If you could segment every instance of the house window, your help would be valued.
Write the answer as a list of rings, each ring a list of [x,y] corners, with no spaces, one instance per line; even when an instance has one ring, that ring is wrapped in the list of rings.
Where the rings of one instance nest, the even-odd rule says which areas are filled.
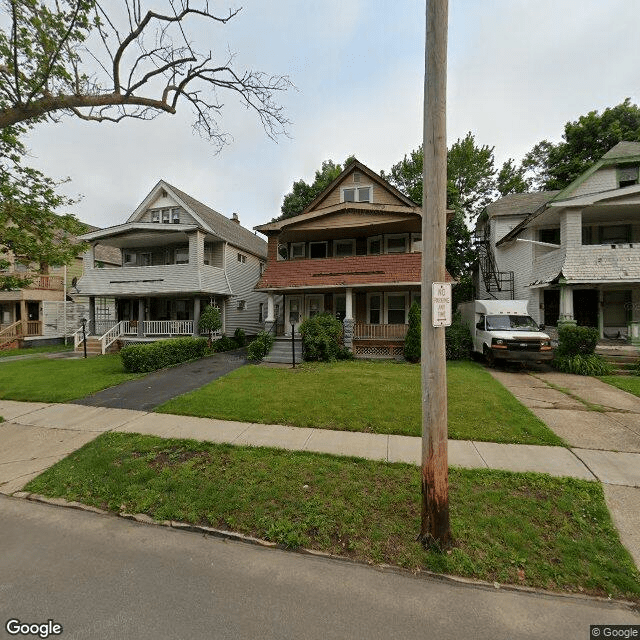
[[[168,209],[163,209],[162,212],[162,223],[168,224],[170,221],[170,210]]]
[[[153,223],[159,223],[160,221],[160,211],[158,210],[153,210],[151,213],[151,218]]]
[[[188,300],[176,300],[176,320],[189,320],[188,305]]]
[[[241,299],[237,301],[237,309],[240,310],[246,310],[247,306],[246,300],[242,299]]]
[[[351,187],[343,188],[341,192],[342,194],[342,202],[372,202],[373,200],[372,196],[373,186],[360,186],[358,187]]]
[[[245,262],[246,264],[246,255],[239,253],[237,253],[237,261],[244,264]]]
[[[382,251],[382,236],[376,236],[374,237],[367,238],[367,255],[379,255]]]
[[[327,242],[309,242],[309,258],[327,258]]]
[[[181,223],[180,222],[180,210],[179,208],[175,208],[171,210],[171,217],[172,223],[177,224]]]
[[[145,253],[139,253],[137,256],[137,261],[136,261],[138,266],[148,266],[152,264],[152,254],[149,252]]]
[[[381,324],[382,298],[382,294],[368,294],[367,298],[368,318],[368,324]]]
[[[621,188],[638,184],[638,166],[632,166],[628,167],[618,168],[618,183],[620,188]]]
[[[264,322],[264,303],[259,303],[259,309],[258,322],[260,323]]]
[[[616,226],[604,226],[600,228],[601,235],[600,240],[600,244],[625,244],[631,242],[631,225],[618,225]]]
[[[355,253],[355,239],[349,239],[347,240],[336,240],[334,244],[335,257],[344,257],[353,256]]]
[[[386,253],[407,253],[407,244],[408,238],[407,234],[397,234],[395,235],[391,235],[385,236],[385,249]]]
[[[264,262],[260,262],[259,265],[259,275],[262,276],[264,272],[266,266]]]
[[[175,251],[175,264],[189,264],[189,252],[188,248],[176,248]]]
[[[294,259],[305,258],[305,242],[299,243],[291,243],[291,258]]]
[[[387,324],[406,324],[406,294],[387,294]]]
[[[123,254],[123,265],[126,266],[135,266],[136,264],[136,252],[124,251]]]
[[[288,248],[286,243],[279,243],[277,247],[277,261],[285,261],[289,259],[289,253]]]
[[[560,239],[560,228],[554,229],[540,229],[538,237],[540,242],[542,242],[559,245],[561,240]]]
[[[411,233],[411,252],[422,252],[422,233]]]

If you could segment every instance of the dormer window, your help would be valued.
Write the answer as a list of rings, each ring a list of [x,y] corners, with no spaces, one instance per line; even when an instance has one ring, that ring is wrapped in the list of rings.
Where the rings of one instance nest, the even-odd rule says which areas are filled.
[[[626,187],[638,184],[638,166],[632,166],[628,167],[624,167],[618,168],[618,183],[620,188]]]
[[[151,219],[153,223],[159,223],[160,221],[160,211],[158,210],[153,210],[151,213]]]
[[[373,188],[370,186],[362,186],[358,187],[348,187],[342,189],[342,202],[373,202],[372,194]]]
[[[181,223],[180,222],[180,209],[178,208],[173,208],[171,211],[171,219],[172,223],[177,224]]]
[[[162,223],[167,225],[170,221],[170,210],[168,209],[163,209],[162,212]]]

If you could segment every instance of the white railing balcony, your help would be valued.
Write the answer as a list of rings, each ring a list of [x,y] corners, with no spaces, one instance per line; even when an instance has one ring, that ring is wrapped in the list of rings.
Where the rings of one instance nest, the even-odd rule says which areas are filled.
[[[408,329],[408,324],[373,324],[355,323],[353,340],[404,340]]]

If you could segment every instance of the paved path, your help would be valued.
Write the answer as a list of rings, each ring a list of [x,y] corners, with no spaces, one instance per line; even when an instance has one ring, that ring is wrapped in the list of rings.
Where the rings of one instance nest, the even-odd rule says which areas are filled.
[[[377,640],[415,638],[494,640],[588,639],[590,624],[640,624],[640,613],[617,602],[597,601],[593,599],[481,587],[460,581],[423,577],[341,561],[232,542],[70,509],[60,510],[47,505],[0,496],[0,576],[0,622],[15,618],[27,622],[44,622],[50,618],[63,626],[62,639],[122,639],[151,640],[196,638],[235,639]]]
[[[217,354],[192,362],[148,374],[142,378],[125,382],[75,401],[76,404],[94,406],[148,411],[173,398],[188,392],[202,387],[212,381],[246,364],[246,350],[241,349]]]

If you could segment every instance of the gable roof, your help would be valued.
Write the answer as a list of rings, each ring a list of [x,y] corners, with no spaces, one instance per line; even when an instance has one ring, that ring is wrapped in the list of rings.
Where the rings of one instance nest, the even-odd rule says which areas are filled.
[[[146,211],[151,201],[157,192],[163,189],[187,209],[199,223],[203,227],[230,244],[261,257],[266,257],[267,251],[267,242],[251,231],[223,215],[179,189],[161,179],[154,187],[126,222],[133,222]]]
[[[640,156],[640,142],[625,141],[621,141],[613,147],[602,156],[602,159],[621,159],[631,157]]]
[[[531,214],[538,210],[541,206],[546,204],[556,195],[561,192],[558,190],[553,191],[545,191],[526,193],[516,193],[507,195],[486,206],[486,210],[490,218],[504,215],[526,215]]]

